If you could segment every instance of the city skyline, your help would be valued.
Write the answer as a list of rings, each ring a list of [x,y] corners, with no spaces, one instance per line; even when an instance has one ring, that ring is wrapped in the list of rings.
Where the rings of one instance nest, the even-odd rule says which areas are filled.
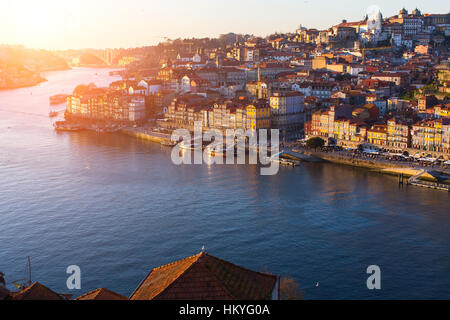
[[[292,32],[300,25],[311,28],[325,29],[345,19],[351,21],[362,19],[365,14],[378,7],[385,17],[395,15],[402,7],[411,10],[417,7],[424,13],[448,13],[442,1],[432,0],[425,4],[413,3],[406,4],[401,1],[379,1],[375,3],[365,1],[355,4],[349,1],[333,2],[328,0],[320,2],[308,0],[299,2],[288,0],[284,0],[274,5],[267,1],[247,1],[241,4],[234,0],[224,3],[212,3],[201,0],[190,3],[171,1],[172,5],[168,7],[167,2],[131,0],[126,8],[117,1],[108,2],[101,0],[90,3],[84,0],[69,5],[53,0],[34,2],[21,0],[3,5],[0,23],[1,30],[7,30],[0,39],[0,44],[23,45],[27,47],[57,50],[92,48],[124,48],[154,45],[166,39],[215,37],[228,32],[251,34],[262,36],[277,32]]]

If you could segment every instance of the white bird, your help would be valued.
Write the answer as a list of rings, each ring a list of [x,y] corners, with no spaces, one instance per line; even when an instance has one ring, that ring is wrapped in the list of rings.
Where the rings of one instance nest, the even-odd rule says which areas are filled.
[[[319,286],[319,282],[317,282],[316,285],[317,288]]]

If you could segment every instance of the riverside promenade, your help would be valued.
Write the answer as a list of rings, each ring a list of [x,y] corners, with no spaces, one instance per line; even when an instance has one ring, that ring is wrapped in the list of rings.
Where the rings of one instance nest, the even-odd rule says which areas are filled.
[[[375,155],[343,151],[319,151],[311,150],[300,147],[288,146],[286,145],[283,151],[279,152],[282,158],[293,159],[297,161],[314,162],[327,161],[332,163],[341,164],[369,169],[380,173],[404,177],[413,177],[420,174],[420,180],[425,180],[434,182],[437,180],[446,182],[450,180],[450,169],[448,166],[432,164],[426,164],[411,160],[390,159],[380,155]],[[124,128],[118,132],[135,138],[153,142],[169,146],[176,144],[171,141],[171,134],[153,131],[147,128],[137,127],[139,128]]]
[[[124,128],[119,131],[119,132],[136,138],[153,142],[162,144],[171,142],[171,135],[169,134],[158,132],[151,131],[147,129],[143,128]]]
[[[356,154],[343,151],[338,152],[304,151],[306,153],[330,162],[355,166],[381,170],[398,168],[418,170],[428,169],[429,170],[438,170],[450,174],[450,169],[446,166],[420,163],[415,161],[407,161],[391,160],[381,156],[375,156],[360,154]]]
[[[380,155],[367,155],[359,153],[354,153],[343,151],[335,151],[331,152],[321,151],[312,151],[302,149],[303,153],[336,164],[341,164],[369,169],[380,173],[398,176],[399,178],[421,176],[417,180],[415,185],[425,186],[425,183],[418,183],[419,179],[421,181],[425,180],[437,184],[438,188],[436,187],[435,189],[449,190],[450,184],[450,168],[444,165],[426,164],[410,160],[396,160],[388,159]],[[302,151],[298,149],[293,149],[300,153]],[[433,186],[427,185],[428,188]],[[441,182],[445,182],[441,186]]]

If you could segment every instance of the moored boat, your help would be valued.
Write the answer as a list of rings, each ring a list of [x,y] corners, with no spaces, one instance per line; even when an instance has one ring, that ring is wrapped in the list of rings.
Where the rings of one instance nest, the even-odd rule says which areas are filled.
[[[289,159],[281,158],[277,157],[275,158],[270,158],[270,161],[273,162],[283,165],[290,166],[294,167],[299,165],[300,162],[298,161],[293,160]]]
[[[197,140],[193,139],[189,141],[183,141],[180,143],[180,147],[181,149],[190,150],[202,150],[202,141],[201,139]]]
[[[218,145],[214,143],[212,143],[205,148],[205,149],[208,155],[213,156],[226,156],[228,152],[232,153],[234,156],[235,150],[235,145],[227,146],[227,144],[225,143]]]
[[[177,143],[177,142],[169,140],[162,140],[160,144],[164,146],[167,146],[172,147],[176,145]]]

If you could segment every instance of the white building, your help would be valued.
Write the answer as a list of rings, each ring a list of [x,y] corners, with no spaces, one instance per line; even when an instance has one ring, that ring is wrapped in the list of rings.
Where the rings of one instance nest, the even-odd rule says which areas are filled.
[[[292,91],[299,92],[300,92],[305,96],[311,96],[312,94],[312,88],[311,84],[305,83],[294,83],[292,86]]]
[[[364,66],[362,65],[354,64],[347,66],[347,71],[350,75],[355,76],[356,76],[360,73],[364,71]]]
[[[189,76],[186,75],[181,78],[181,91],[186,92],[190,91],[191,89],[191,80]]]

